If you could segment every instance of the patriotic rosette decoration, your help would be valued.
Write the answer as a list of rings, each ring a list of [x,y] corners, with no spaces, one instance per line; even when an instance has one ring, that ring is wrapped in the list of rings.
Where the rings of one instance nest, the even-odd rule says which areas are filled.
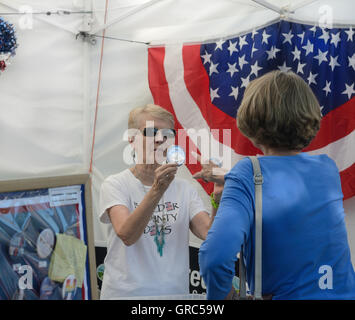
[[[11,57],[15,55],[15,51],[17,47],[17,43],[16,39],[15,32],[13,25],[7,22],[2,18],[0,16],[0,71],[4,71],[9,62],[8,62]]]

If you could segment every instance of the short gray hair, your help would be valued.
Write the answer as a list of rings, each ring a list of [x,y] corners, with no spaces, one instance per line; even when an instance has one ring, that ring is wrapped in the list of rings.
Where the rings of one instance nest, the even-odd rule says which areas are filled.
[[[137,107],[135,108],[129,113],[128,126],[129,129],[135,128],[138,129],[139,125],[140,116],[143,114],[148,114],[158,119],[170,122],[173,128],[175,123],[173,114],[168,111],[160,106],[153,104],[148,104],[142,107]]]

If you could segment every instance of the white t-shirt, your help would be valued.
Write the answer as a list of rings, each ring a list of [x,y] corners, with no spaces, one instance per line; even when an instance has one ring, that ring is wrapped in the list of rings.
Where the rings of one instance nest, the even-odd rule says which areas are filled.
[[[113,299],[123,297],[189,294],[189,222],[199,212],[206,211],[204,205],[197,192],[187,181],[178,178],[174,179],[162,197],[142,235],[136,243],[127,247],[114,231],[106,210],[116,205],[125,205],[131,213],[139,204],[149,190],[150,186],[144,186],[133,174],[130,170],[126,169],[122,172],[108,177],[101,186],[100,199],[100,222],[110,223],[108,236],[107,253],[105,260],[105,270],[101,293],[101,299]],[[163,212],[166,217],[166,223],[164,228],[165,240],[162,257],[158,251],[157,246],[154,241],[155,225],[154,218],[160,225]]]

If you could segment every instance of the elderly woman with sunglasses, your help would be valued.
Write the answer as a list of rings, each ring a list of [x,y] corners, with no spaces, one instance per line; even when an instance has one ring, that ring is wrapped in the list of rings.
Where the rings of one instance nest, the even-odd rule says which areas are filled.
[[[134,152],[135,165],[117,174],[108,177],[102,185],[100,196],[100,221],[109,224],[108,249],[105,261],[105,271],[100,299],[107,299],[127,297],[173,295],[189,294],[189,228],[198,238],[205,239],[212,221],[195,189],[185,180],[176,178],[178,164],[164,164],[167,147],[175,141],[174,119],[171,113],[156,105],[149,105],[131,110],[128,123],[129,131],[129,140]]]

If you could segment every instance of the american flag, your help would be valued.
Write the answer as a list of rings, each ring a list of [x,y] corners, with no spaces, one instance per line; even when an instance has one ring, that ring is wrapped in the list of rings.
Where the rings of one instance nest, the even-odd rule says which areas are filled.
[[[315,139],[304,151],[313,154],[328,154],[336,163],[340,172],[344,200],[355,195],[355,81],[355,50],[354,37],[355,31],[351,28],[328,28],[284,21],[280,21],[236,37],[202,44],[168,45],[161,47],[150,47],[148,53],[148,68],[149,84],[155,103],[162,106],[174,114],[177,129],[185,130],[188,142],[187,147],[192,144],[194,151],[200,152],[197,137],[189,133],[188,129],[231,129],[231,139],[229,146],[233,164],[245,156],[261,153],[238,130],[235,117],[246,87],[250,81],[272,70],[278,69],[285,71],[292,70],[305,80],[318,98],[322,114],[321,128]],[[187,151],[187,166],[192,174],[200,170],[199,164],[189,164],[191,148]],[[222,134],[211,133],[211,141],[219,146],[225,141]],[[212,185],[201,183],[209,194],[212,190]]]

